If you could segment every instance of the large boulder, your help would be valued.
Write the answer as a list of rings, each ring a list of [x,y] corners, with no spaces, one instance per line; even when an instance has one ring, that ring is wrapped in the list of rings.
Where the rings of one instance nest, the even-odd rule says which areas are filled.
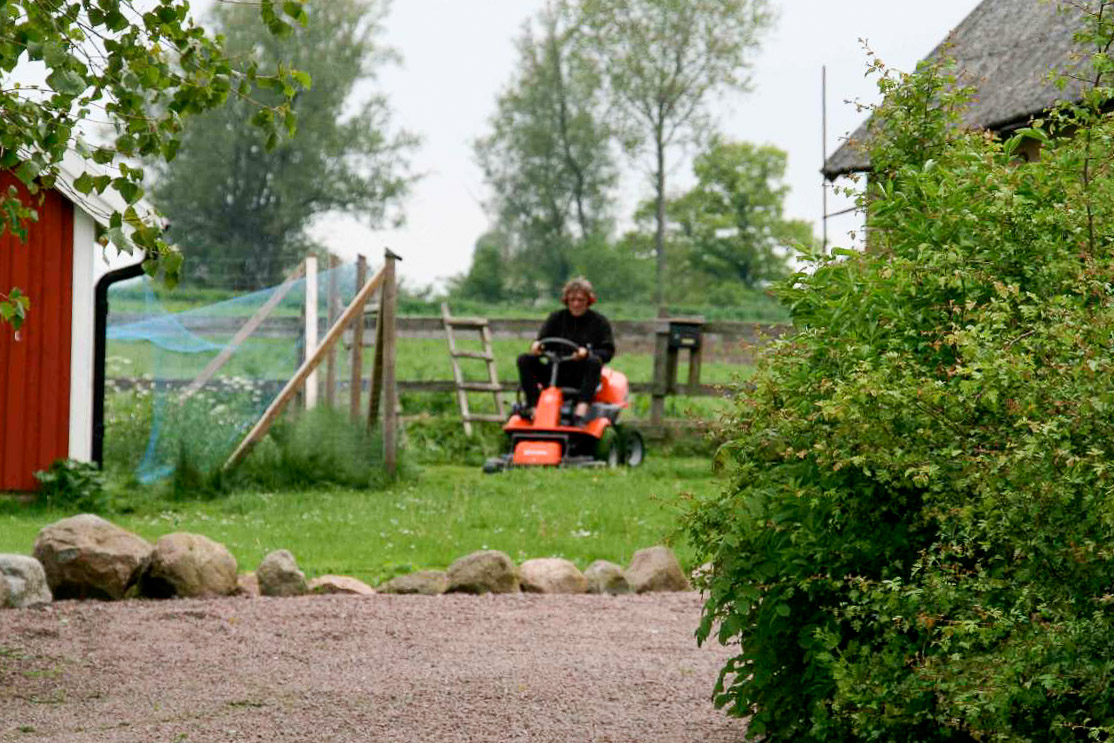
[[[83,514],[55,522],[40,530],[33,547],[33,555],[41,563],[54,596],[58,599],[87,599],[118,600],[123,598],[130,587],[136,583],[149,561],[153,548],[146,540],[93,514]]]
[[[447,591],[476,594],[495,593],[511,593],[519,591],[519,583],[514,563],[505,553],[493,550],[486,550],[472,553],[456,560],[447,571],[449,583]]]
[[[522,591],[526,592],[551,594],[562,593],[586,593],[588,585],[586,578],[571,561],[560,558],[539,558],[526,561],[519,566],[518,575]]]
[[[276,550],[264,557],[256,571],[260,592],[263,596],[276,596],[283,597],[304,595],[308,590],[304,573],[300,570],[292,553],[287,550]]]
[[[584,576],[587,582],[587,593],[616,595],[627,594],[631,592],[631,587],[626,578],[621,567],[614,563],[603,560],[595,560],[584,572]]]
[[[381,593],[397,594],[440,595],[447,591],[449,584],[448,576],[445,571],[423,570],[395,577],[378,588]]]
[[[674,553],[666,547],[657,546],[637,551],[624,574],[632,590],[637,593],[679,591],[691,591],[691,586]]]
[[[0,554],[0,608],[23,608],[50,603],[52,598],[43,566],[39,561],[26,555]]]
[[[232,595],[237,589],[237,561],[224,546],[202,535],[187,533],[173,533],[162,537],[156,542],[150,563],[140,582],[141,595],[153,598],[188,597],[207,597]]]
[[[365,583],[353,577],[334,575],[323,575],[311,580],[308,585],[309,592],[317,594],[335,594],[369,596],[375,595],[376,591]]]

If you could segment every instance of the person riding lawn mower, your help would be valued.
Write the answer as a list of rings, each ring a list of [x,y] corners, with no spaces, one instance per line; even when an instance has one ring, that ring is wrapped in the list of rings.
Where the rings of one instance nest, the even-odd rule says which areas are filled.
[[[510,419],[504,426],[511,448],[507,454],[486,461],[484,471],[493,472],[516,466],[615,466],[622,463],[632,466],[641,464],[644,452],[643,438],[636,430],[618,424],[619,413],[629,405],[629,387],[625,375],[604,366],[614,356],[615,348],[611,326],[605,316],[590,309],[597,299],[589,281],[579,276],[565,284],[562,299],[566,309],[552,313],[544,323],[529,351],[517,359],[524,402],[517,404]]]

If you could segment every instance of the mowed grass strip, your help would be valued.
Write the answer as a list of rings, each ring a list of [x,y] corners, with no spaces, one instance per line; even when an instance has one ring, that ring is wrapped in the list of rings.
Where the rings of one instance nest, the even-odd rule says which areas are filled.
[[[351,575],[374,585],[393,576],[419,569],[443,569],[458,557],[480,549],[503,550],[517,562],[536,557],[566,557],[583,569],[598,558],[626,565],[636,550],[665,542],[675,530],[677,509],[685,498],[707,494],[720,486],[706,458],[653,459],[652,455],[643,468],[607,470],[519,470],[492,476],[482,474],[476,467],[428,466],[415,478],[380,493],[339,489],[283,493],[245,492],[206,502],[145,502],[136,497],[128,499],[133,512],[108,515],[109,520],[152,541],[165,534],[177,531],[198,532],[226,545],[237,558],[241,571],[254,570],[263,556],[275,549],[290,549],[309,577],[330,573]],[[7,503],[0,507],[0,552],[29,554],[39,528],[68,515]],[[673,545],[686,567],[691,557],[683,544]]]

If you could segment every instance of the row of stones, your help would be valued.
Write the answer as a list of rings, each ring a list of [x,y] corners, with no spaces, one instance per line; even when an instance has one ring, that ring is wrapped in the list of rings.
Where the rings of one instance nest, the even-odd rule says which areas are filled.
[[[233,594],[291,596],[313,593],[373,594],[378,591],[349,576],[323,576],[307,582],[291,553],[281,549],[266,556],[254,573],[239,574],[237,562],[226,547],[202,535],[179,532],[160,537],[154,545],[98,516],[86,514],[61,520],[42,528],[34,542],[33,556],[0,554],[0,607],[25,607],[60,599],[89,599],[116,600],[131,596],[152,598],[224,596]],[[395,578],[379,587],[378,592],[408,594],[541,592],[545,593],[601,593],[614,594],[689,590],[689,582],[672,552],[663,546],[637,551],[628,569],[600,560],[581,573],[572,562],[558,558],[533,559],[516,566],[506,554],[486,549],[460,558],[445,571],[420,571]]]

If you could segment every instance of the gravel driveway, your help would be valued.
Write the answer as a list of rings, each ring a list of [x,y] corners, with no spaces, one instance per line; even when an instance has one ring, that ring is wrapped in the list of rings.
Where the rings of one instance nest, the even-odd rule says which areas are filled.
[[[729,651],[714,644],[698,649],[692,636],[701,610],[699,596],[688,593],[618,597],[596,596],[319,596],[290,599],[247,599],[57,603],[44,609],[0,611],[0,741],[215,743],[242,741],[383,741],[443,743],[492,741],[650,743],[723,743],[742,740],[745,725],[715,709],[709,701],[714,679]]]

